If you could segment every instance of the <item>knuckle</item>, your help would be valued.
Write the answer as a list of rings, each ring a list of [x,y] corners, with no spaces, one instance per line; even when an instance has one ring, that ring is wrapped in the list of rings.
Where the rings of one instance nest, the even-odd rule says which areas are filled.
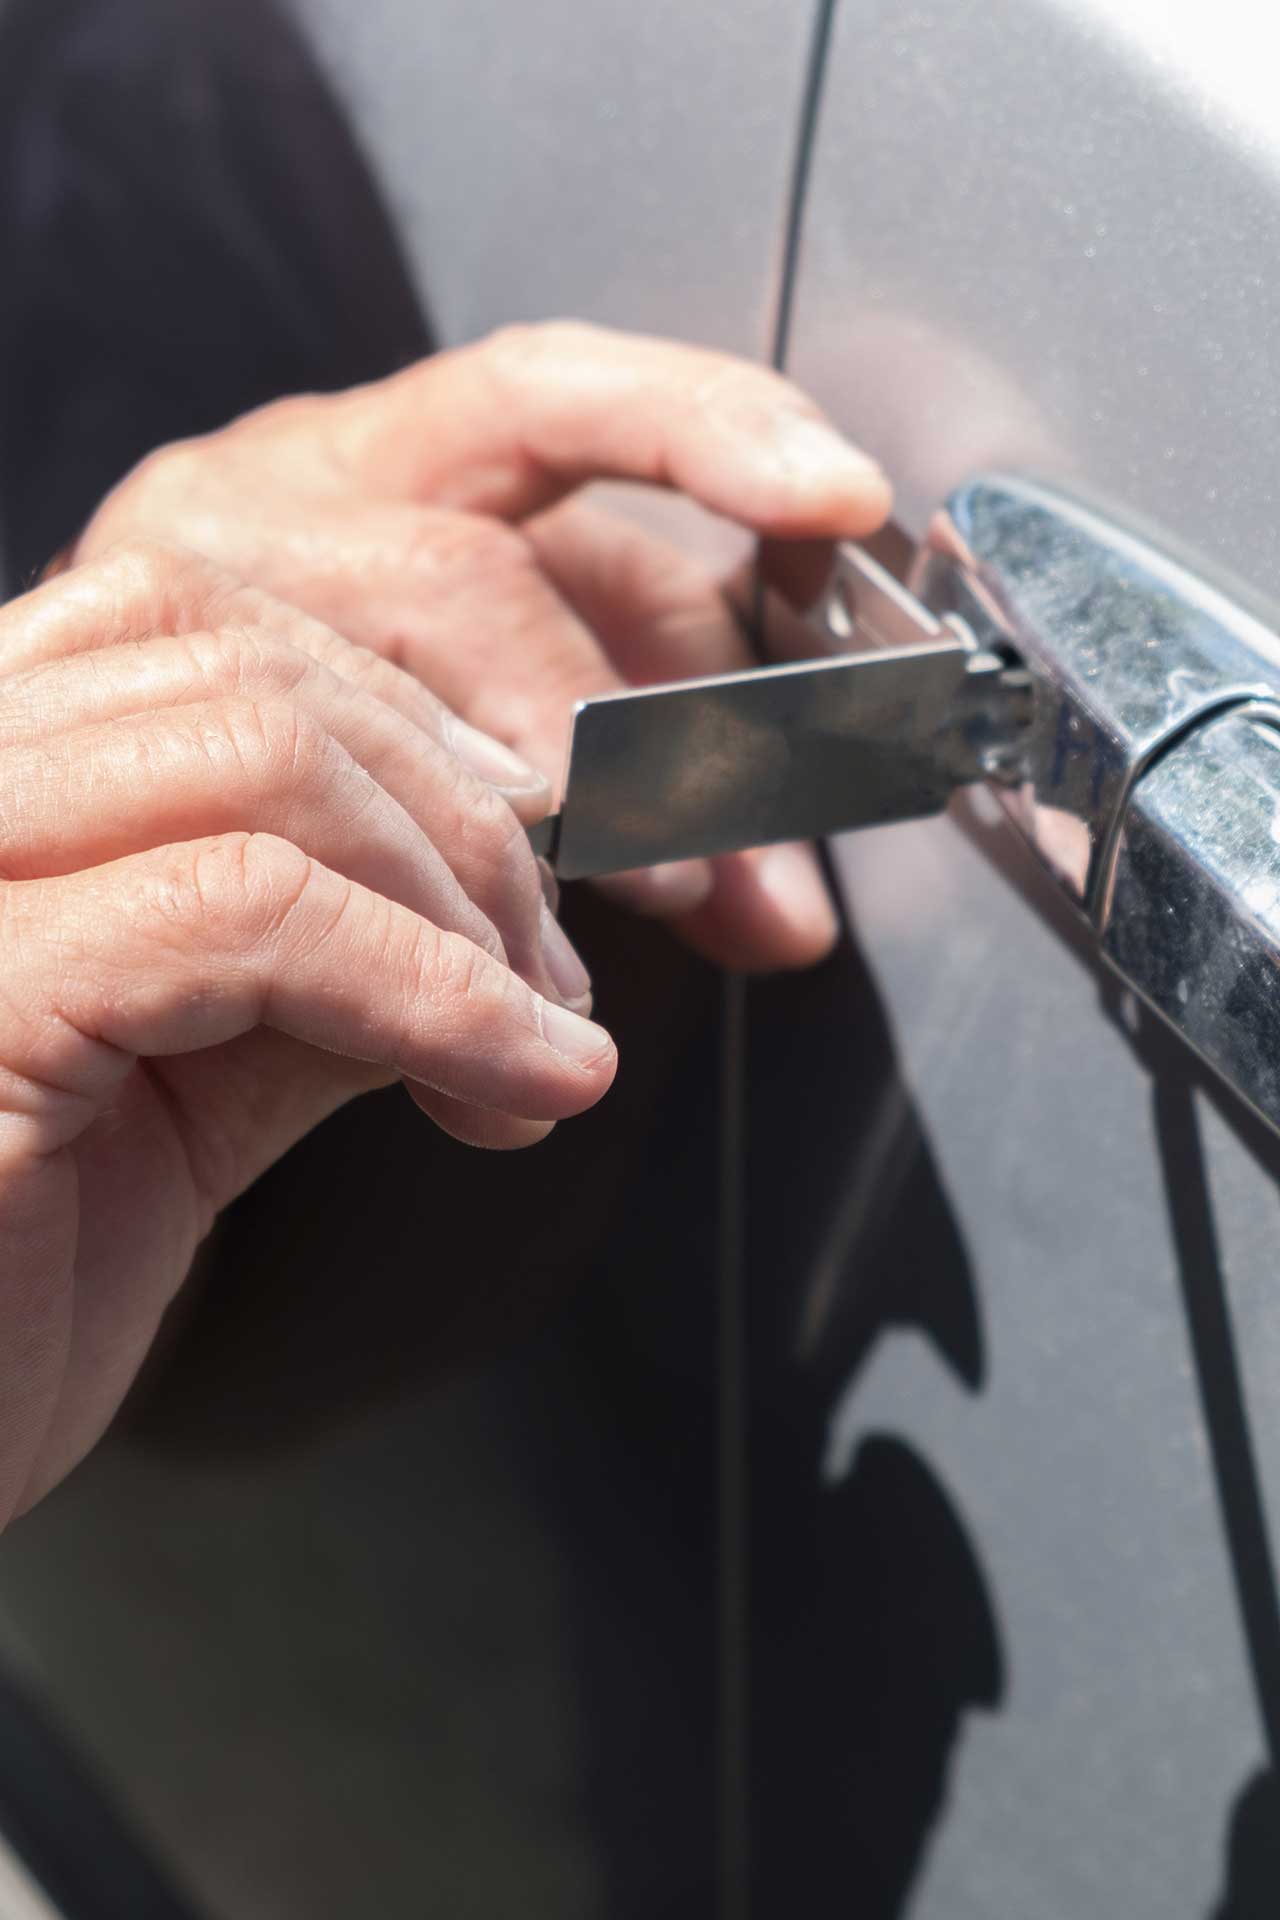
[[[316,861],[302,849],[280,836],[259,831],[238,836],[233,876],[232,907],[238,924],[247,926],[257,938],[276,937],[320,889],[323,872]]]
[[[271,770],[274,722],[265,706],[247,699],[227,699],[210,712],[198,715],[194,730],[197,749],[202,752],[216,775],[232,775],[240,785],[256,789]]]
[[[315,884],[316,865],[304,851],[277,835],[241,830],[168,850],[155,881],[155,912],[167,923],[178,925],[217,949],[239,949],[255,946],[277,935]]]
[[[349,974],[397,991],[397,960],[403,948],[405,924],[415,922],[391,901],[364,891],[344,875],[330,869],[284,836],[258,830],[214,836],[189,848],[170,850],[178,855],[164,917],[180,923],[183,938],[245,965],[266,1004],[280,973],[337,945],[339,965]]]
[[[148,640],[166,632],[188,632],[199,627],[227,592],[230,576],[199,554],[159,538],[131,532],[125,538],[100,544],[85,573],[105,619],[110,622],[113,640]]]
[[[194,486],[207,458],[205,439],[195,438],[171,442],[148,453],[124,476],[97,514],[94,528],[99,541],[110,538],[115,527],[159,519],[163,525]]]
[[[228,758],[237,774],[253,787],[316,782],[330,771],[335,748],[327,731],[289,699],[233,697],[222,702],[207,724],[207,752],[218,765]]]
[[[495,996],[503,971],[495,959],[462,936],[441,931],[424,922],[417,938],[416,960],[418,976],[433,1005],[453,1020],[475,1014],[491,1018]]]
[[[207,458],[207,440],[203,437],[193,437],[167,443],[146,455],[135,467],[124,483],[138,493],[147,492],[158,497],[186,488],[201,470]]]
[[[503,892],[510,904],[522,907],[534,906],[541,893],[536,861],[527,835],[509,804],[490,788],[468,774],[466,821],[468,836],[486,864],[500,880]]]
[[[568,318],[553,318],[536,322],[512,323],[495,330],[484,344],[498,370],[522,375],[541,362],[579,353],[602,339],[602,330],[587,322]]]
[[[157,878],[155,906],[161,918],[203,936],[222,934],[240,919],[245,899],[245,850],[248,834],[229,834],[170,851],[161,864]]]
[[[526,371],[531,358],[536,355],[545,336],[546,323],[513,322],[496,329],[481,343],[479,350],[491,370],[498,375],[521,375]]]
[[[602,330],[584,322],[568,319],[553,319],[536,322],[513,323],[500,328],[481,341],[475,350],[481,357],[480,364],[499,402],[516,400],[533,385],[553,382],[583,357],[593,354],[604,336]]]
[[[295,695],[316,673],[316,664],[308,655],[252,625],[225,625],[188,636],[186,645],[194,676],[215,695],[232,699],[240,697],[261,703],[266,697]]]
[[[164,602],[176,587],[199,578],[206,564],[198,557],[177,546],[151,536],[133,534],[111,547],[102,562],[104,578],[110,589],[125,607],[140,602],[145,607]]]
[[[290,434],[296,430],[309,428],[324,410],[329,397],[310,392],[303,392],[284,396],[252,409],[238,417],[213,437],[234,445],[263,438],[273,439],[281,433]]]
[[[196,842],[179,844],[162,849],[126,877],[128,896],[125,902],[128,921],[146,938],[158,936],[163,944],[221,944],[221,937],[234,922],[243,898],[243,867],[245,834],[227,834]]]

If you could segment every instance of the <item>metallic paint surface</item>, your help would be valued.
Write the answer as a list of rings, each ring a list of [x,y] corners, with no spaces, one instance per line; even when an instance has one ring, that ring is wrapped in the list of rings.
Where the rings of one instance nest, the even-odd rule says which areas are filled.
[[[1086,1913],[1206,1915],[1221,1888],[1229,1806],[1262,1754],[1260,1714],[1218,1505],[1159,1166],[1147,1067],[1103,1009],[1101,976],[1054,929],[1054,885],[1002,833],[973,820],[872,832],[840,848],[840,865],[916,1106],[974,1269],[990,1357],[980,1391],[960,1386],[916,1331],[891,1327],[830,1420],[825,1468],[837,1485],[874,1432],[902,1433],[934,1465],[986,1566],[1010,1673],[999,1711],[968,1717],[910,1900],[911,1920],[1074,1920]],[[844,0],[839,8],[804,235],[791,367],[890,468],[911,530],[975,470],[1011,465],[1112,496],[1269,600],[1280,599],[1275,442],[1280,410],[1280,341],[1272,321],[1280,214],[1270,26],[1261,8],[1227,0],[1211,11],[1032,0]],[[363,133],[446,341],[467,338],[505,320],[569,311],[765,353],[786,176],[811,10],[768,1],[595,9],[560,0],[450,0],[412,12],[401,0],[297,0]],[[1218,1233],[1263,1487],[1280,1500],[1276,1184],[1232,1113],[1202,1112]],[[813,1600],[796,1573],[796,1615]],[[855,1883],[826,1894],[859,1905]]]
[[[848,0],[838,20],[806,223],[790,371],[833,405],[899,483],[899,513],[918,535],[936,503],[978,469],[1029,469],[1062,484],[1078,479],[1268,595],[1280,595],[1280,523],[1273,447],[1280,407],[1280,342],[1274,322],[1280,120],[1265,141],[1227,95],[1181,83],[1157,47],[1144,57],[1139,36],[1104,25],[1099,6],[1001,0],[983,8],[955,7],[946,0]],[[1276,32],[1266,11],[1233,3],[1213,13],[1220,36],[1235,35],[1230,76],[1271,60]]]
[[[827,1473],[837,1483],[873,1434],[903,1435],[939,1472],[985,1566],[1010,1673],[1000,1710],[967,1719],[911,1910],[912,1920],[1028,1913],[1064,1920],[1095,1910],[1137,1916],[1208,1915],[1221,1880],[1229,1806],[1263,1752],[1259,1715],[1214,1488],[1160,1173],[1148,1074],[1104,1009],[1104,981],[1050,926],[1052,882],[1015,849],[1003,848],[1019,888],[958,829],[909,825],[861,837],[842,857],[842,875],[893,1029],[901,1067],[969,1256],[988,1346],[988,1374],[976,1392],[956,1380],[918,1331],[891,1329],[832,1414]],[[1205,1115],[1216,1216],[1264,1484],[1280,1498],[1275,1372],[1280,1360],[1273,1245],[1280,1218],[1271,1171],[1250,1157],[1232,1123]]]
[[[765,358],[795,121],[810,30],[810,8],[778,0],[657,1],[630,7],[584,5],[573,0],[436,0],[412,8],[402,0],[291,0],[328,67],[386,189],[418,280],[443,339],[450,345],[511,321],[566,315],[702,341]]]
[[[1105,979],[1060,933],[1051,884],[999,828],[963,809],[949,822],[893,828],[840,844],[838,863],[918,1115],[970,1259],[990,1356],[980,1387],[960,1387],[915,1330],[889,1329],[829,1428],[828,1475],[838,1485],[876,1432],[904,1436],[940,1474],[985,1566],[1010,1672],[998,1711],[968,1717],[909,1903],[910,1920],[1208,1916],[1225,1886],[1231,1812],[1276,1723],[1273,1677],[1251,1664],[1241,1594],[1275,1614],[1266,1540],[1242,1570],[1215,1489],[1215,1423],[1197,1386],[1196,1328],[1183,1303],[1215,1277],[1171,1225],[1147,1055],[1105,1013]],[[1196,10],[1223,50],[1210,62],[1184,57],[1196,30],[1184,8],[1108,21],[1096,5],[847,0],[838,22],[806,227],[791,369],[888,465],[915,534],[948,491],[995,464],[1111,498],[1182,543],[1208,572],[1237,575],[1266,608],[1280,596],[1276,461],[1280,358],[1273,293],[1280,266],[1280,121],[1256,113],[1259,74],[1274,75],[1272,24],[1262,8]],[[1276,1163],[1232,1108],[1200,1101],[1211,1216],[1259,1479],[1274,1517],[1280,1494],[1280,1316]],[[1155,1054],[1163,1085],[1180,1071],[1176,1056]]]

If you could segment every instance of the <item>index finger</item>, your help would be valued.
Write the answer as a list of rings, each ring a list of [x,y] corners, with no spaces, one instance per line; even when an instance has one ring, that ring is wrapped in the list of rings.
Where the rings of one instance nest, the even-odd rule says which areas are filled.
[[[606,477],[638,480],[683,491],[708,508],[758,532],[790,538],[861,537],[884,523],[891,506],[891,484],[877,464],[849,443],[794,385],[766,368],[708,349],[568,321],[509,329],[332,400],[336,452],[368,488],[516,520],[540,510],[588,480]]]

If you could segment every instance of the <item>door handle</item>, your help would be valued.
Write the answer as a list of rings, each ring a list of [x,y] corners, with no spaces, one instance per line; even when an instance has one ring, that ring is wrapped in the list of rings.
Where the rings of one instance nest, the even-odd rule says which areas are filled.
[[[1265,622],[1155,543],[1067,496],[1020,477],[981,476],[959,489],[933,521],[904,589],[859,547],[841,548],[816,623],[825,629],[827,657],[595,698],[576,709],[561,812],[530,832],[535,847],[565,879],[940,812],[958,786],[986,779],[1091,932],[1105,961],[1271,1124],[1280,1130],[1280,636]]]
[[[1014,780],[998,789],[1007,811],[1092,930],[1103,958],[1263,1118],[1280,1130],[1280,638],[1265,622],[1151,541],[1114,525],[1107,516],[1027,480],[984,476],[958,490],[935,520],[913,568],[910,586],[936,615],[962,619],[981,646],[1016,653],[1031,682],[1031,708]]]

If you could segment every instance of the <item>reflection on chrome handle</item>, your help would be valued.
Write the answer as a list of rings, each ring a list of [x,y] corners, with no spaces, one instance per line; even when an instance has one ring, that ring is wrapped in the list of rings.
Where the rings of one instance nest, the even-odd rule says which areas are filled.
[[[959,490],[936,520],[912,578],[917,591],[936,612],[960,614],[982,645],[1013,648],[1030,671],[1035,703],[1017,783],[1003,790],[1009,811],[1075,906],[1089,918],[1108,963],[1261,1115],[1280,1129],[1280,639],[1263,621],[1177,560],[1087,507],[1025,480],[985,477]]]

